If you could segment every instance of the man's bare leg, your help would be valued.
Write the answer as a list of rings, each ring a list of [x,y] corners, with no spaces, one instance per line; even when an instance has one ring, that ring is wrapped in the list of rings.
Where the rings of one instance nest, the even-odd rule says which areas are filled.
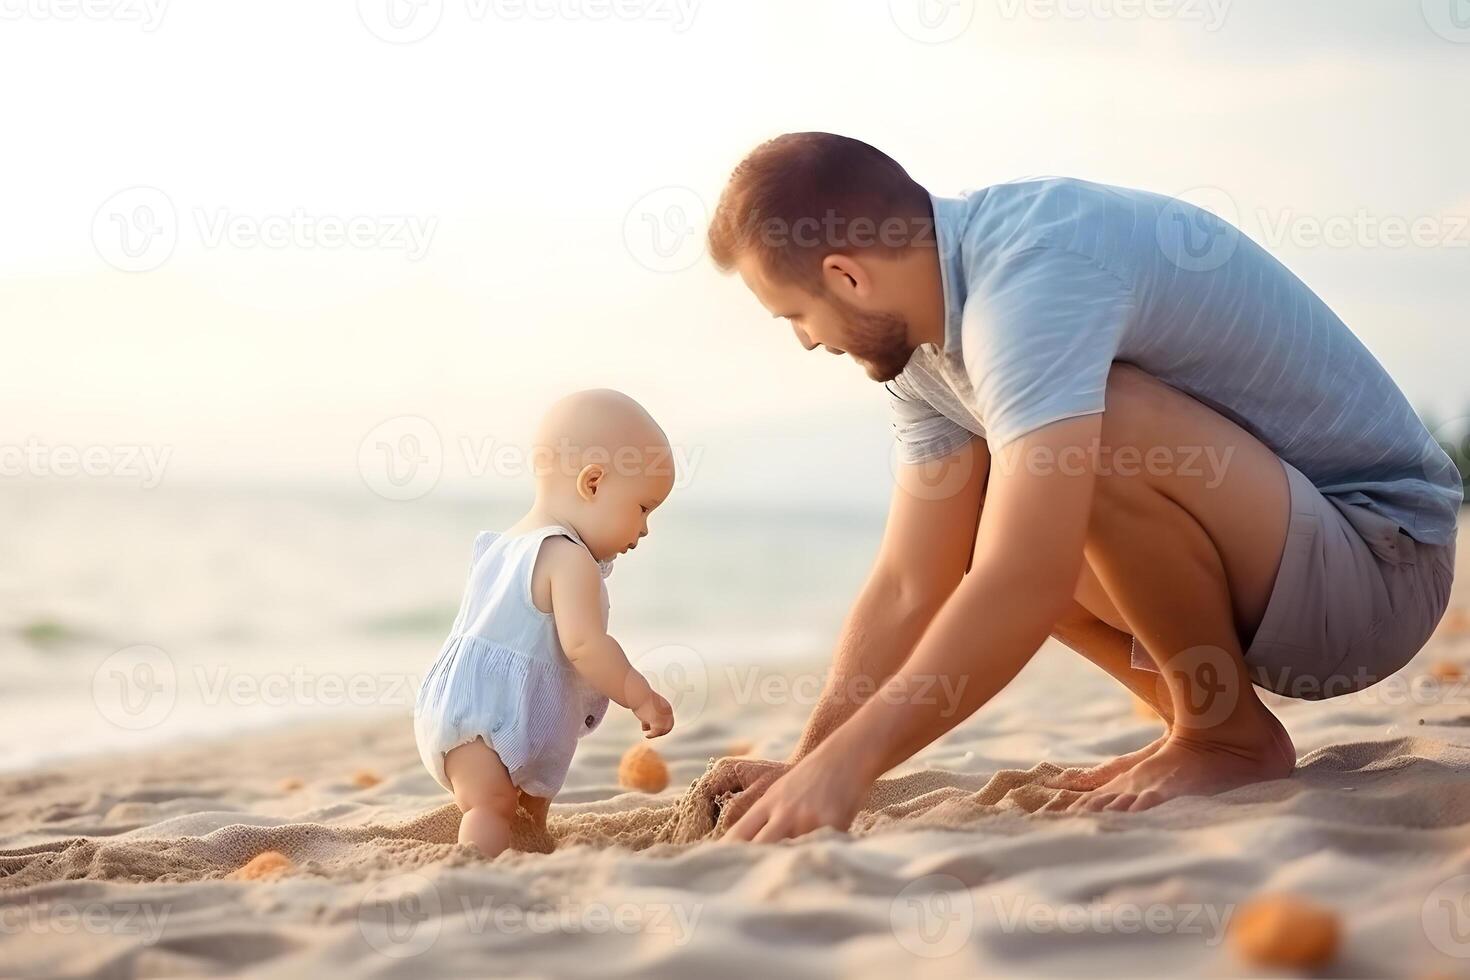
[[[1154,710],[1164,724],[1164,733],[1144,747],[1091,767],[1067,769],[1046,784],[1052,788],[1079,791],[1096,789],[1149,756],[1166,742],[1172,724],[1173,706],[1167,686],[1159,684],[1160,674],[1134,666],[1132,662],[1133,637],[1113,623],[1121,622],[1091,568],[1084,564],[1072,610],[1053,628],[1052,636],[1103,670]]]
[[[1086,553],[1087,563],[1126,628],[1154,658],[1175,714],[1164,743],[1073,804],[1090,809],[1142,809],[1176,796],[1206,794],[1289,774],[1296,758],[1284,729],[1256,697],[1241,652],[1258,627],[1274,583],[1290,512],[1285,472],[1272,452],[1234,423],[1135,368],[1117,364],[1110,377],[1102,440],[1104,447]],[[1126,674],[1121,680],[1132,689],[1142,680]],[[1130,450],[1131,469],[1119,451]]]
[[[1082,792],[1098,788],[1151,755],[1168,741],[1173,723],[1172,694],[1158,671],[1135,667],[1132,658],[1134,639],[1089,565],[1084,564],[1072,608],[1054,627],[1052,636],[1106,672],[1157,713],[1164,726],[1163,733],[1145,746],[1094,766],[1067,769],[1047,783],[1048,787]],[[1289,739],[1283,738],[1284,753],[1293,752]],[[1071,801],[1067,798],[1059,800],[1058,809]]]

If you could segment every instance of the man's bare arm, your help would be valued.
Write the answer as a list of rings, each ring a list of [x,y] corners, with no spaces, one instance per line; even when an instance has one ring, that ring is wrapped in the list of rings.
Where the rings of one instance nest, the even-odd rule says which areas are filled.
[[[920,639],[931,620],[962,579],[970,561],[991,460],[985,442],[976,438],[950,455],[930,463],[899,466],[879,556],[841,630],[827,682],[789,762],[798,762],[840,725],[899,668]]]
[[[1009,682],[1035,652],[1071,598],[1081,565],[1095,477],[1090,451],[1099,437],[1101,415],[1090,415],[1050,424],[1008,446],[991,482],[986,518],[977,537],[974,568],[934,617],[912,655],[889,680],[892,695],[868,704],[842,728],[843,741],[863,748],[863,767],[871,779],[906,759],[969,716]],[[947,677],[956,703],[906,697],[906,693],[923,689],[916,678]]]
[[[721,760],[706,786],[713,795],[739,792],[727,805],[729,822],[737,821],[786,770],[814,750],[898,670],[923,635],[929,623],[964,576],[971,557],[991,464],[986,442],[976,438],[952,454],[930,463],[899,466],[882,543],[871,573],[847,617],[837,643],[827,683],[788,762],[738,758]]]
[[[962,721],[1009,682],[1033,654],[1072,598],[1081,567],[1096,473],[1091,452],[1097,443],[1102,415],[1094,414],[1052,423],[1014,441],[997,458],[970,574],[954,589],[904,664],[890,677],[881,693],[867,701],[802,760],[770,783],[727,832],[728,839],[767,842],[798,836],[822,826],[848,828],[874,779]],[[939,679],[952,697],[935,697],[929,679]]]

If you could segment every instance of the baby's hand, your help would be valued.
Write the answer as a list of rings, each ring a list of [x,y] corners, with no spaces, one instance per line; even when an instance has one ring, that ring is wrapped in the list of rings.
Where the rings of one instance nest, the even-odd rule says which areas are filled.
[[[646,738],[654,738],[667,734],[672,728],[674,722],[672,708],[668,701],[657,693],[650,690],[648,697],[633,712],[640,722]]]

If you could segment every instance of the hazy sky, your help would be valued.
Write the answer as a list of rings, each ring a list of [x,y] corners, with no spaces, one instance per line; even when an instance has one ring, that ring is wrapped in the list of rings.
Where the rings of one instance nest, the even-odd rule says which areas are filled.
[[[1470,19],[1450,0],[990,0],[393,0],[171,4],[151,0],[0,0],[0,77],[6,96],[4,218],[0,223],[0,318],[7,347],[0,393],[0,445],[166,447],[169,479],[358,481],[363,441],[401,415],[425,419],[442,445],[443,489],[503,485],[489,451],[523,443],[539,409],[569,388],[616,385],[643,400],[698,464],[692,488],[705,498],[776,499],[774,472],[803,499],[867,503],[885,498],[887,427],[881,390],[845,359],[807,353],[732,280],[717,275],[699,251],[702,216],[740,155],[763,138],[795,128],[841,131],[881,146],[938,194],[1031,175],[1063,174],[1175,193],[1202,190],[1325,297],[1421,406],[1443,415],[1470,412],[1470,124]]]

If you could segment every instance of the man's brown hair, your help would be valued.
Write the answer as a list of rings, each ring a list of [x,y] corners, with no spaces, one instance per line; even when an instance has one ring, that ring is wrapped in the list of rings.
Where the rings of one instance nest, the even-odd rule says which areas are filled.
[[[817,292],[822,260],[828,254],[876,250],[894,254],[914,245],[933,245],[932,206],[928,192],[889,156],[859,140],[829,133],[807,132],[781,135],[760,145],[735,168],[722,194],[710,224],[707,243],[711,257],[720,269],[728,272],[742,254],[756,253],[768,275]]]

